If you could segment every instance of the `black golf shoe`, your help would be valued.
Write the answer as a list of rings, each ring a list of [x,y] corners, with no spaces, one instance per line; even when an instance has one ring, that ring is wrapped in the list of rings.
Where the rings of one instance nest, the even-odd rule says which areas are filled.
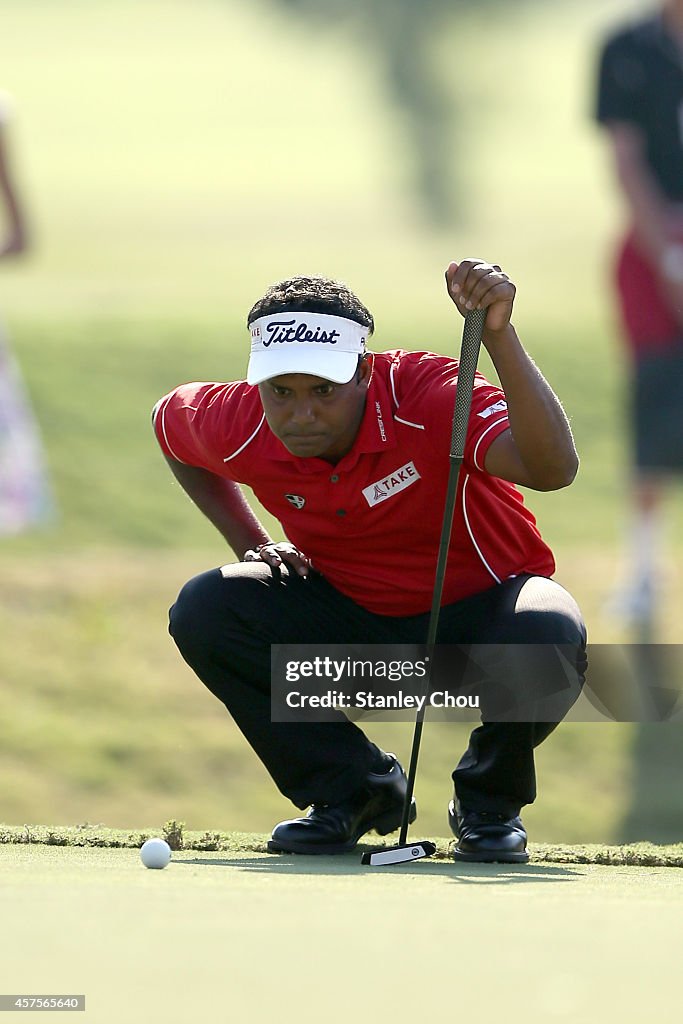
[[[494,863],[527,863],[529,856],[526,848],[527,834],[519,816],[508,817],[504,814],[468,810],[454,800],[449,803],[448,814],[450,828],[458,840],[454,854],[455,861]]]
[[[398,829],[401,823],[407,784],[406,775],[396,758],[390,770],[384,774],[369,773],[364,787],[352,796],[337,804],[314,804],[304,817],[284,821],[275,826],[267,848],[272,853],[287,852],[305,854],[338,854],[352,850],[364,834],[372,829],[383,836]],[[412,799],[410,822],[414,821],[417,815],[415,800]]]

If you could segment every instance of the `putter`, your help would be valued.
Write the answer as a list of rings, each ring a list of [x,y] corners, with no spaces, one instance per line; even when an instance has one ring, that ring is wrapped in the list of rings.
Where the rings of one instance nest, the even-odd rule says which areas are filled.
[[[476,370],[486,314],[486,310],[472,310],[467,315],[464,322],[451,437],[449,474],[431,610],[428,627],[427,646],[429,657],[428,669],[422,688],[422,696],[429,693],[434,648],[436,641],[445,573],[460,470],[463,459]],[[433,855],[437,847],[432,841],[424,840],[408,843],[407,836],[423,725],[426,707],[426,703],[417,710],[399,840],[396,846],[362,854],[361,861],[363,865],[378,866],[404,863]]]

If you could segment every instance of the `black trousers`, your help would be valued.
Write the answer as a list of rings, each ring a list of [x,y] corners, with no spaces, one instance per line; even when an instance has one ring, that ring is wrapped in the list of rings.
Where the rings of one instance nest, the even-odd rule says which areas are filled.
[[[382,761],[382,754],[359,727],[340,714],[337,722],[271,722],[270,645],[304,643],[425,643],[429,613],[399,618],[373,614],[342,595],[318,574],[303,578],[287,571],[273,572],[264,563],[237,563],[197,575],[184,586],[170,612],[170,632],[187,664],[228,710],[282,793],[301,809],[313,803],[342,801],[363,785],[367,773]],[[570,595],[551,579],[521,575],[441,610],[438,643],[508,645],[562,645],[575,653],[572,660],[578,686],[570,687],[565,705],[544,720],[536,714],[533,721],[485,721],[472,732],[467,750],[452,773],[457,796],[467,808],[514,815],[537,795],[533,749],[551,733],[578,695],[585,669],[586,632],[578,606]],[[547,665],[544,672],[564,672],[566,668]],[[503,662],[497,671],[507,671]]]

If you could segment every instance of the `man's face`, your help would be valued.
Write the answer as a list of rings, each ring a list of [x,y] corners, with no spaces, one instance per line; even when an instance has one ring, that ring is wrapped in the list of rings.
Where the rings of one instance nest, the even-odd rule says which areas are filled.
[[[348,384],[337,384],[323,378],[300,373],[283,375],[272,378],[259,385],[261,400],[270,429],[293,455],[300,457],[319,457],[335,464],[351,449],[363,416],[370,370],[367,362],[363,361],[355,377]]]

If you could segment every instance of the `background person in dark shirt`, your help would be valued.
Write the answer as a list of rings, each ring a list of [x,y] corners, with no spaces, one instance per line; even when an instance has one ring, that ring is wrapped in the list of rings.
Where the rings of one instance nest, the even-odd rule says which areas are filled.
[[[617,259],[616,280],[622,322],[632,368],[630,406],[632,440],[634,525],[630,540],[631,578],[626,588],[613,599],[612,608],[636,621],[649,622],[653,619],[661,499],[667,483],[683,469],[683,0],[668,0],[647,18],[622,28],[605,41],[600,58],[596,117],[607,131],[621,191],[626,202],[629,224]]]

